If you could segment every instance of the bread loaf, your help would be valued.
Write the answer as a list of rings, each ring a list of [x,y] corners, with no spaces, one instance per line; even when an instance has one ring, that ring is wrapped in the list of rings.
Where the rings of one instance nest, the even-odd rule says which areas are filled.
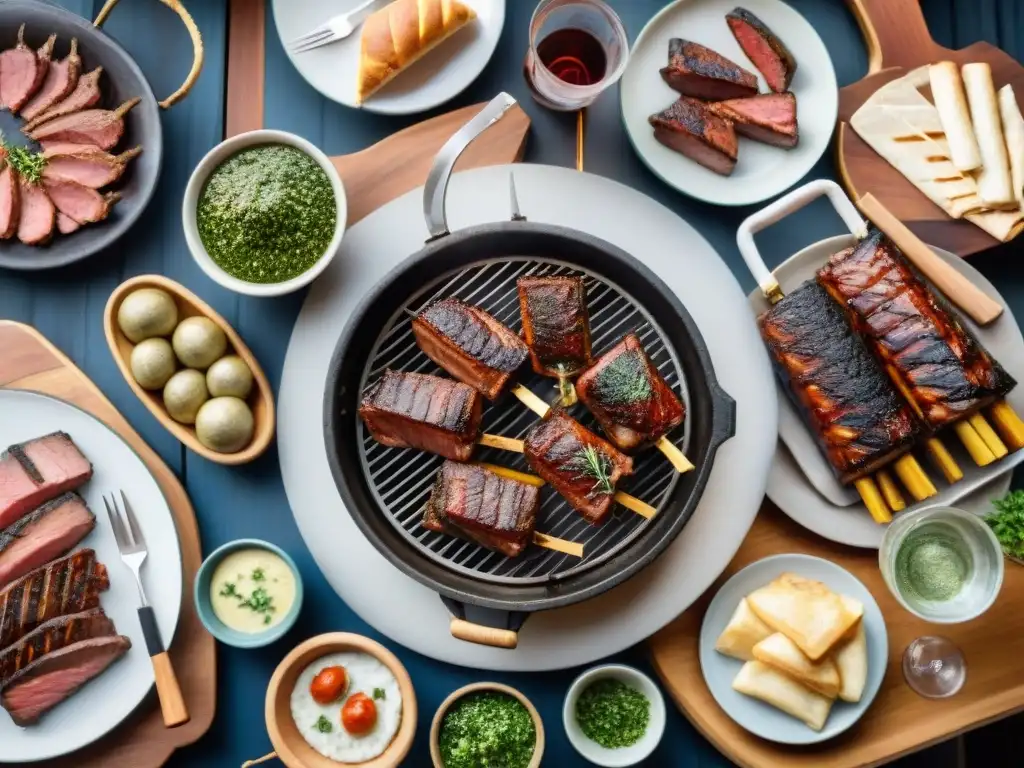
[[[360,60],[357,87],[357,101],[362,102],[429,51],[476,18],[474,10],[456,0],[396,0],[372,14],[362,28]]]

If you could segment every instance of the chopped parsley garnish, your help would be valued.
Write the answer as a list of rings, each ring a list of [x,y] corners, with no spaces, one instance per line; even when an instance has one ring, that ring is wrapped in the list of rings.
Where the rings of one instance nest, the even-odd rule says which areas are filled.
[[[375,700],[386,700],[386,691],[382,688],[377,687],[373,689],[373,693],[372,698]]]
[[[273,605],[273,598],[264,587],[258,587],[247,597],[238,591],[235,583],[225,582],[219,594],[224,597],[233,597],[237,602],[239,608],[247,608],[259,614],[263,614],[263,623],[269,625],[272,620],[271,614],[277,612],[277,607]],[[262,579],[255,579],[255,571],[253,572],[254,582]],[[262,573],[261,569],[256,570]]]
[[[524,768],[529,765],[536,745],[536,731],[532,718],[521,702],[503,693],[483,692],[468,695],[457,701],[445,715],[442,722],[439,739],[440,751],[445,768]]]
[[[591,740],[608,749],[627,747],[637,743],[645,734],[650,718],[650,702],[643,694],[622,682],[614,679],[602,679],[588,686],[582,693],[576,703],[576,718],[584,734]]]
[[[587,445],[578,452],[565,466],[577,473],[573,479],[581,479],[588,478],[594,481],[591,491],[591,495],[599,493],[604,494],[613,494],[614,486],[611,481],[611,463],[608,457],[591,445]]]
[[[226,597],[240,597],[236,590],[236,585],[230,582],[226,582],[221,590],[219,594]]]
[[[321,733],[327,734],[333,732],[333,725],[325,716],[321,715],[316,722],[313,727]]]
[[[264,581],[266,578],[264,569],[258,567],[253,570],[251,577],[254,582]]]

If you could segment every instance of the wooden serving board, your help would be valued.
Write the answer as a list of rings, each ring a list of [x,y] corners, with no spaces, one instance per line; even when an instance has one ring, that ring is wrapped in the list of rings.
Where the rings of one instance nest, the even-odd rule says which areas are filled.
[[[1012,84],[1018,100],[1024,106],[1024,67],[1003,51],[985,42],[979,42],[960,50],[951,50],[940,46],[931,38],[918,0],[847,0],[864,34],[869,53],[869,70],[863,79],[841,89],[839,93],[839,122],[837,132],[837,164],[843,185],[854,200],[869,192],[925,242],[936,244],[963,257],[988,249],[999,242],[970,222],[952,219],[940,208],[929,200],[857,135],[848,122],[855,111],[881,86],[920,66],[950,59],[961,65],[971,62],[990,63],[997,89],[1007,83]]]
[[[1024,597],[1024,568],[1007,561],[1003,588],[993,607],[979,619],[960,625],[932,625],[904,610],[886,588],[879,570],[877,551],[850,548],[822,539],[793,522],[767,501],[737,554],[719,580],[691,608],[649,641],[653,663],[664,685],[693,725],[729,758],[745,768],[773,768],[780,765],[814,768],[849,768],[879,765],[1024,709],[1024,615],[1019,608]],[[767,556],[796,552],[819,556],[843,566],[864,583],[882,609],[888,632],[889,656],[884,681],[876,699],[853,729],[831,740],[811,747],[792,747],[763,740],[742,729],[717,704],[703,679],[698,652],[699,632],[706,608],[719,587],[741,568]],[[920,697],[910,689],[903,678],[901,662],[904,649],[916,637],[934,634],[949,636],[963,651],[969,664],[965,686],[951,699],[936,701]]]
[[[193,743],[209,729],[216,709],[216,663],[215,642],[199,621],[191,598],[193,578],[202,560],[199,532],[191,503],[184,489],[174,474],[142,439],[93,382],[68,358],[32,327],[9,321],[0,321],[0,387],[38,391],[63,399],[94,415],[120,435],[144,461],[166,497],[175,519],[183,560],[183,596],[180,618],[170,653],[191,718],[187,724],[174,729],[165,729],[154,690],[132,717],[106,737],[87,748],[65,758],[46,762],[47,768],[109,768],[114,765],[135,768],[156,768],[164,764],[176,748]]]

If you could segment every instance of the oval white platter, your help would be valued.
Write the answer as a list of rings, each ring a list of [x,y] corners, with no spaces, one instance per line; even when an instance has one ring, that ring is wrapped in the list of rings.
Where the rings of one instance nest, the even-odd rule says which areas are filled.
[[[838,116],[838,93],[835,73],[826,47],[814,28],[795,10],[779,0],[746,0],[741,4],[768,25],[789,48],[798,64],[790,89],[796,95],[799,145],[787,150],[740,137],[738,162],[731,176],[722,176],[657,142],[648,121],[649,115],[662,111],[680,96],[662,80],[659,70],[667,64],[669,38],[679,37],[705,45],[759,76],[760,92],[769,92],[765,81],[738,45],[724,17],[737,6],[736,0],[678,0],[666,6],[646,25],[634,43],[631,58],[620,84],[622,115],[627,135],[641,160],[666,183],[689,196],[719,205],[744,205],[760,202],[783,192],[804,177],[827,149]]]
[[[182,595],[182,558],[170,507],[146,465],[123,439],[96,418],[73,405],[47,395],[27,391],[0,389],[0,446],[5,447],[57,431],[66,431],[94,466],[94,476],[79,491],[96,517],[96,527],[76,548],[91,547],[109,572],[110,590],[101,594],[101,607],[114,622],[117,632],[130,638],[133,647],[112,666],[29,728],[19,728],[0,710],[0,762],[19,763],[50,759],[75,751],[95,741],[120,724],[141,703],[153,686],[154,674],[138,618],[139,596],[132,572],[122,563],[101,497],[123,490],[131,502],[150,551],[141,573],[148,598],[155,611],[160,634],[169,648],[177,625]]]

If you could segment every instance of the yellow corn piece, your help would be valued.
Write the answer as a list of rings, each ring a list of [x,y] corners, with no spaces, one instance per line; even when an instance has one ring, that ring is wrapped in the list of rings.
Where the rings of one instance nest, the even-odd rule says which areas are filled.
[[[905,509],[906,505],[905,501],[894,480],[888,471],[883,470],[876,473],[875,478],[884,499],[889,508],[894,512],[898,512]]]
[[[1008,449],[992,427],[981,413],[977,413],[969,417],[968,421],[991,451],[997,460],[1002,458],[1008,454]]]
[[[927,440],[926,447],[935,464],[940,470],[947,481],[952,484],[962,479],[963,475],[962,471],[943,443],[938,439],[933,437]]]
[[[533,542],[539,546],[573,556],[582,558],[584,553],[584,548],[582,544],[546,535],[542,533],[534,532],[533,537]]]
[[[664,435],[656,442],[656,447],[661,451],[674,467],[678,473],[683,473],[694,470],[694,465],[687,458],[677,446],[670,441]]]
[[[524,444],[522,440],[484,433],[479,440],[478,444],[489,447],[521,453],[524,451]]]
[[[547,403],[527,388],[521,385],[516,385],[511,388],[512,394],[518,398],[523,404],[537,415],[543,418],[550,409]]]
[[[648,519],[653,518],[657,512],[656,508],[644,502],[637,498],[620,491],[615,493],[614,497],[615,501],[630,510]]]
[[[991,450],[985,443],[969,421],[960,421],[953,425],[954,430],[974,461],[979,466],[985,466],[994,462],[996,457]]]
[[[894,468],[898,477],[917,502],[937,494],[937,490],[932,482],[916,459],[912,454],[905,454],[895,462]]]
[[[990,413],[1003,439],[1014,451],[1024,448],[1024,423],[1009,404],[1003,400],[993,405]]]
[[[881,524],[891,522],[892,518],[891,513],[886,503],[873,479],[866,477],[855,481],[854,485],[865,504],[874,521]]]
[[[546,482],[540,477],[534,475],[517,471],[506,467],[480,462],[479,466],[499,476],[527,484],[537,487],[543,486]]]

